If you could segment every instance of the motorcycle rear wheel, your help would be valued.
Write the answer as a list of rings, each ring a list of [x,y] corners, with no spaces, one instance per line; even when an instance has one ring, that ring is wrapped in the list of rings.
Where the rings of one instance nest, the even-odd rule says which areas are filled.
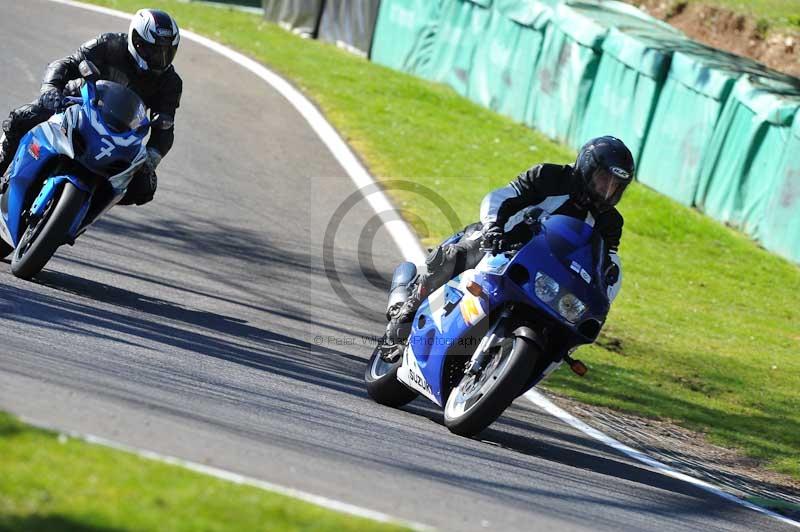
[[[530,377],[541,354],[539,348],[529,339],[522,337],[516,337],[508,340],[511,345],[501,345],[500,351],[489,364],[480,377],[465,375],[448,397],[444,411],[444,423],[450,431],[461,436],[471,437],[481,432],[496,420],[523,390],[530,381]]]
[[[378,403],[390,407],[398,408],[412,401],[417,397],[418,393],[408,388],[397,379],[397,372],[402,363],[402,356],[394,363],[385,362],[380,356],[380,348],[376,347],[367,365],[364,378],[369,396]]]
[[[53,255],[59,246],[65,243],[70,227],[83,206],[86,194],[67,181],[63,187],[60,194],[52,199],[41,218],[28,226],[14,252],[11,263],[12,272],[16,277],[28,280],[41,271]]]

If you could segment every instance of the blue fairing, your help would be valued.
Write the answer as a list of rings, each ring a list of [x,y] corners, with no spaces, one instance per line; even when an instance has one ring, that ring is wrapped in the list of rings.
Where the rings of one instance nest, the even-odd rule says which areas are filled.
[[[77,125],[76,131],[80,136],[84,146],[83,152],[75,154],[75,159],[92,172],[101,175],[114,175],[124,170],[139,153],[142,141],[149,127],[146,121],[135,129],[117,134],[106,122],[100,109],[90,104],[95,90],[92,85],[87,83],[82,87],[81,92],[84,105],[76,108],[75,121]],[[103,81],[97,90],[102,93]]]
[[[89,193],[91,192],[90,188],[84,183],[73,176],[54,176],[46,180],[39,194],[31,205],[30,212],[31,216],[42,216],[49,201],[55,197],[58,191],[66,182],[70,182],[79,189]],[[68,236],[74,238],[77,234],[89,208],[90,202],[86,201],[79,212],[72,224]]]
[[[9,187],[5,195],[2,215],[13,241],[13,245],[16,246],[24,228],[21,223],[22,213],[26,209],[25,202],[29,187],[37,181],[44,170],[59,154],[48,140],[43,131],[42,127],[47,127],[46,124],[33,129],[24,136],[11,166]],[[38,146],[38,158],[34,157],[33,146]]]
[[[69,236],[74,237],[83,229],[90,209],[94,218],[117,202],[124,194],[136,168],[143,161],[145,153],[143,141],[150,129],[144,106],[139,97],[123,86],[101,80],[97,85],[87,82],[82,86],[80,99],[72,99],[73,105],[32,130],[23,137],[9,171],[10,184],[0,203],[0,216],[7,232],[6,236],[16,247],[26,226],[24,215],[40,216],[49,200],[68,181],[87,193],[87,199],[72,226]],[[77,174],[68,174],[50,177],[60,166],[64,159],[72,159],[77,163],[66,167],[77,170]],[[96,200],[95,191],[101,178],[107,178],[110,194],[102,195],[103,200]]]
[[[474,352],[480,339],[471,337],[477,324],[497,310],[510,304],[524,308],[534,309],[532,315],[526,318],[554,321],[573,333],[583,344],[590,340],[582,337],[577,326],[590,319],[603,323],[609,308],[606,287],[599,273],[601,266],[594,261],[596,241],[592,238],[593,228],[579,220],[564,216],[551,216],[543,222],[541,232],[535,236],[518,252],[512,255],[487,255],[476,269],[465,272],[434,293],[422,304],[415,317],[409,343],[410,349],[437,402],[442,405],[445,400],[445,367],[448,355]],[[576,323],[568,322],[559,312],[536,296],[534,286],[537,271],[546,274],[560,284],[559,298],[569,292],[585,303],[586,309]],[[482,294],[476,297],[464,288],[471,282],[480,284]]]

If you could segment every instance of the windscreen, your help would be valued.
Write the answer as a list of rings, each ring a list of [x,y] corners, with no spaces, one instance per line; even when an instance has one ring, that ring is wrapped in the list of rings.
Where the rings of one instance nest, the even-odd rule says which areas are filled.
[[[108,81],[99,81],[96,85],[97,89],[98,109],[106,125],[115,133],[122,133],[137,129],[143,125],[146,119],[146,109],[141,99],[134,92],[120,84]]]
[[[581,220],[572,217],[561,215],[556,215],[548,218],[543,222],[546,238],[554,254],[563,260],[568,267],[572,260],[578,259],[582,266],[588,270],[593,269],[592,246],[592,240],[593,228]]]

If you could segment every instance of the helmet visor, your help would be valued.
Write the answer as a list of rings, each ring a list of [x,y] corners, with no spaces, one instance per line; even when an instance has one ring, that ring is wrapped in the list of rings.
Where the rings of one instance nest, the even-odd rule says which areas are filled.
[[[173,45],[171,38],[156,38],[156,42],[152,43],[145,40],[136,32],[133,32],[133,43],[137,52],[147,64],[150,69],[156,71],[163,71],[172,64],[177,51],[177,45]]]
[[[629,180],[622,178],[607,170],[602,168],[595,171],[589,183],[589,194],[593,201],[598,207],[605,208],[610,208],[616,205],[620,200]]]

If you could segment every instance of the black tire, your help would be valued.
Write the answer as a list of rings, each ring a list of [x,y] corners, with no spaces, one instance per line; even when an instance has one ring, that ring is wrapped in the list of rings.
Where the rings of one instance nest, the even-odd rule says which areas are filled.
[[[9,255],[14,251],[14,248],[8,244],[1,238],[0,239],[0,259],[6,258]]]
[[[396,408],[400,407],[412,401],[417,397],[418,393],[410,389],[397,380],[397,372],[402,363],[402,358],[393,363],[384,362],[379,355],[379,349],[376,347],[367,365],[364,378],[369,396],[379,404]]]
[[[86,194],[67,181],[63,187],[60,194],[53,199],[50,206],[46,208],[45,212],[41,220],[27,228],[13,254],[11,265],[12,273],[17,277],[28,280],[41,271],[61,244],[65,243],[69,229],[81,209],[86,198]]]
[[[541,354],[540,350],[531,340],[521,337],[516,337],[508,354],[495,375],[495,381],[484,395],[480,395],[466,410],[453,416],[457,408],[456,404],[459,398],[456,394],[468,381],[469,377],[465,376],[453,390],[445,403],[444,420],[445,424],[450,431],[461,436],[471,437],[481,432],[496,420],[523,390],[530,381],[531,375]]]

